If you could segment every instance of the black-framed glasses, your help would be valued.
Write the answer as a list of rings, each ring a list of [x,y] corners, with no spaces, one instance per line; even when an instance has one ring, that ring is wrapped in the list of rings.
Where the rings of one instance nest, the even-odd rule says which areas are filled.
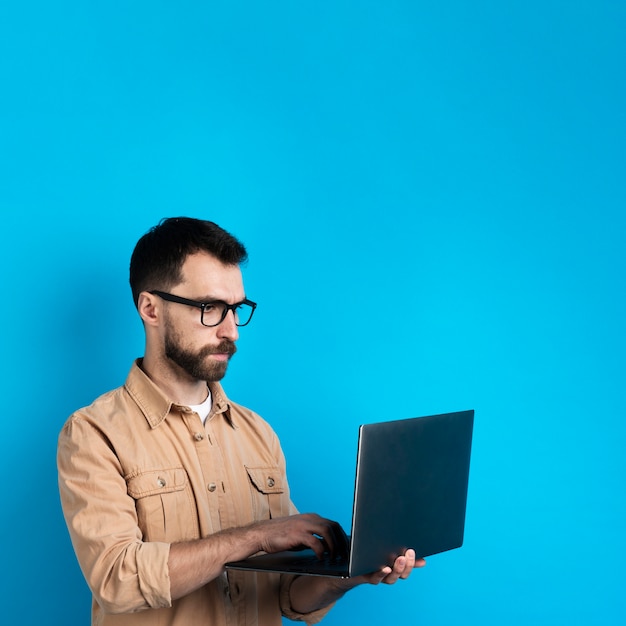
[[[201,312],[201,322],[204,326],[211,327],[217,326],[223,322],[229,311],[233,312],[235,322],[238,327],[246,326],[250,321],[256,308],[257,304],[251,300],[245,299],[242,301],[231,305],[219,300],[206,302],[201,302],[185,298],[157,290],[153,290],[148,293],[156,295],[164,300],[189,306],[200,308]]]

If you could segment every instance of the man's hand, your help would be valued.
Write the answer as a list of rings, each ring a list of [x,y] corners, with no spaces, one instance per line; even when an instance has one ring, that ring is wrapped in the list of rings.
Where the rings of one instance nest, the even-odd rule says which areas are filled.
[[[404,555],[397,557],[392,567],[387,566],[377,572],[353,578],[354,585],[363,584],[372,584],[376,585],[381,583],[388,584],[393,584],[399,580],[408,578],[414,568],[420,568],[426,565],[425,559],[416,559],[415,550],[409,549]]]
[[[290,590],[292,606],[297,612],[308,613],[327,606],[340,598],[348,591],[361,584],[393,584],[399,580],[408,578],[414,568],[420,568],[426,565],[425,559],[416,559],[414,550],[408,549],[404,555],[397,557],[392,566],[387,566],[376,572],[351,578],[344,579],[308,576],[297,577]]]
[[[285,550],[294,550],[306,548],[312,549],[318,558],[322,558],[325,552],[335,555],[347,555],[348,541],[344,531],[338,523],[315,514],[309,513],[283,517],[257,523],[248,528],[259,533],[259,549],[268,553],[273,553]]]

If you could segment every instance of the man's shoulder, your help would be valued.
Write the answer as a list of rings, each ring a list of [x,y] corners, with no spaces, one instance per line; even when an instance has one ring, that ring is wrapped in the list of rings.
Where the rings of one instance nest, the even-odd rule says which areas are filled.
[[[70,415],[66,421],[65,426],[73,422],[80,421],[86,421],[94,424],[101,424],[121,414],[121,412],[127,413],[128,409],[128,394],[124,386],[122,385],[100,395],[90,404],[82,407],[76,410]]]

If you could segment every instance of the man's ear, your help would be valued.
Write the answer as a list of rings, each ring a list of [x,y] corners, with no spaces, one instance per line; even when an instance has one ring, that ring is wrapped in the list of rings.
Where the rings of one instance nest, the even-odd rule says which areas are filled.
[[[146,291],[142,291],[139,296],[137,307],[140,316],[144,323],[145,324],[151,326],[157,326],[162,315],[161,302],[158,296],[151,294]]]

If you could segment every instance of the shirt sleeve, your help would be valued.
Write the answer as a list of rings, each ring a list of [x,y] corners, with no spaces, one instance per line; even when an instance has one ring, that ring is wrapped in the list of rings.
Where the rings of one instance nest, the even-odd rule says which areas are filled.
[[[95,599],[106,613],[127,613],[149,608],[171,607],[170,584],[168,566],[170,544],[161,542],[143,542],[133,499],[128,494],[126,481],[119,463],[105,436],[91,423],[75,414],[65,425],[59,437],[57,457],[61,503],[73,545],[82,571]]]

